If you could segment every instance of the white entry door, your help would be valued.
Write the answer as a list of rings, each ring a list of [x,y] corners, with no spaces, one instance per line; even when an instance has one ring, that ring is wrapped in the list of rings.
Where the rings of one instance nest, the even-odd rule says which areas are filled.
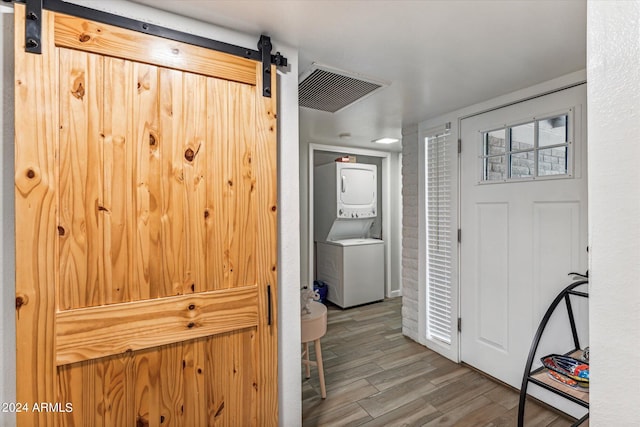
[[[461,360],[515,387],[520,387],[526,358],[537,326],[550,302],[570,282],[569,271],[585,272],[587,267],[586,88],[582,85],[462,120],[461,189]],[[548,328],[542,348],[554,352],[563,352],[573,348],[567,321],[558,316]],[[586,327],[586,320],[578,326],[583,332]]]

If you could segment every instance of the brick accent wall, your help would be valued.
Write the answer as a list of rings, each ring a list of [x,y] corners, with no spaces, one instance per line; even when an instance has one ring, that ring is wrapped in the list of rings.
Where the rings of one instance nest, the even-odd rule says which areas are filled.
[[[416,128],[414,132],[403,135],[402,178],[403,211],[402,226],[402,296],[403,300],[402,311],[402,333],[415,341],[419,341],[419,330],[418,315],[419,311],[418,298],[419,269],[418,264],[419,228],[418,187],[419,158],[418,139],[418,132]]]

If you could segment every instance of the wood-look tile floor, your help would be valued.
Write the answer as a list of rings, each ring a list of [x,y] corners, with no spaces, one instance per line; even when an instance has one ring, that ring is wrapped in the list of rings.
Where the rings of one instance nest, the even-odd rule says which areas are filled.
[[[317,370],[312,367],[310,380],[303,377],[303,427],[317,426],[459,426],[480,427],[517,426],[518,393],[465,366],[459,365],[401,335],[401,297],[381,302],[345,310],[329,305],[327,334],[321,340],[327,391],[327,399],[321,400]],[[572,420],[529,401],[525,410],[526,426],[545,426],[552,427],[571,426]]]

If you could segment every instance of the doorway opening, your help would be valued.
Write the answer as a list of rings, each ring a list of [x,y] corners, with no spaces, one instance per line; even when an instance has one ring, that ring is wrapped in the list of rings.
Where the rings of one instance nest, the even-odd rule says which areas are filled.
[[[357,156],[358,162],[362,161],[366,163],[378,165],[380,204],[380,221],[375,223],[371,231],[373,236],[385,239],[384,250],[384,268],[385,298],[401,296],[401,283],[392,284],[392,247],[397,246],[397,242],[401,239],[401,234],[393,224],[391,217],[400,218],[401,214],[391,215],[391,153],[373,150],[318,144],[309,144],[308,173],[308,260],[308,283],[311,284],[315,281],[316,249],[314,230],[314,166],[333,161],[338,157],[345,155]],[[400,260],[395,260],[400,266]]]

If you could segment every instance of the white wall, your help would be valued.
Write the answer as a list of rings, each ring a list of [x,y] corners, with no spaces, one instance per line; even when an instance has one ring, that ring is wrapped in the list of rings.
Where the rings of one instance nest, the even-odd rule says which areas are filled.
[[[301,287],[310,285],[309,280],[309,227],[309,170],[308,166],[309,152],[309,142],[301,139],[299,147],[299,158],[300,172],[298,177],[300,192],[299,206],[300,218],[299,228],[300,242],[300,261],[301,259],[299,285]],[[304,134],[303,128],[305,124],[300,122],[300,135]]]
[[[299,218],[298,111],[297,89],[298,73],[298,51],[285,45],[278,40],[272,40],[275,49],[288,58],[290,65],[288,72],[278,72],[279,96],[279,163],[287,167],[279,167],[279,271],[279,381],[280,425],[289,427],[301,425],[301,392],[300,367],[300,326],[299,315],[300,241],[298,231]],[[0,180],[0,196],[2,200],[0,242],[0,279],[2,283],[2,291],[0,295],[2,320],[2,351],[0,355],[0,402],[12,400],[15,388],[14,333],[14,297],[13,228],[12,220],[13,174],[10,167],[13,163],[12,138],[10,130],[4,122],[1,157],[3,170]],[[248,35],[121,0],[112,0],[105,2],[76,0],[75,3],[140,20],[245,47],[255,49],[260,34]],[[13,78],[3,70],[3,109],[0,113],[0,120],[13,121],[10,113],[12,108],[5,105],[4,98],[10,95],[6,91],[7,84],[13,88]],[[3,46],[3,59],[12,62],[12,53]],[[2,41],[7,38],[6,24],[3,20]],[[3,427],[9,423],[0,417],[0,423]]]
[[[0,46],[2,50],[0,57],[0,68],[2,75],[2,103],[0,107],[0,127],[3,131],[0,135],[0,164],[2,168],[0,174],[0,321],[1,326],[0,333],[0,402],[10,402],[15,401],[15,293],[14,233],[13,162],[14,153],[13,142],[13,75],[13,15],[8,13],[0,13]],[[14,415],[0,412],[0,425],[9,427],[16,424]]]
[[[590,329],[591,363],[594,380],[590,389],[590,424],[596,426],[638,426],[638,404],[640,400],[640,371],[637,367],[640,353],[640,167],[640,50],[640,1],[614,2],[589,1],[587,21],[588,35],[587,44],[589,163],[590,285]]]
[[[391,230],[386,233],[396,237],[390,241],[390,255],[391,259],[390,266],[391,288],[392,296],[400,296],[403,294],[402,283],[402,219],[403,208],[402,197],[402,164],[403,158],[402,153],[392,153],[390,161],[390,187],[395,194],[393,196],[391,200],[392,209],[390,215]]]

